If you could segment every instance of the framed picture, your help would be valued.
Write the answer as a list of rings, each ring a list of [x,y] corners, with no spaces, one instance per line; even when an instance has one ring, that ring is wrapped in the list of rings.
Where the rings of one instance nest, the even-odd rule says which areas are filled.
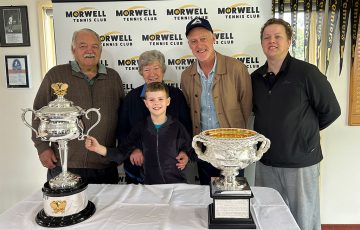
[[[6,69],[7,87],[8,88],[29,88],[29,78],[28,67],[27,56],[5,56]]]
[[[0,6],[0,46],[7,47],[26,46],[30,46],[29,25],[28,21],[27,6]]]

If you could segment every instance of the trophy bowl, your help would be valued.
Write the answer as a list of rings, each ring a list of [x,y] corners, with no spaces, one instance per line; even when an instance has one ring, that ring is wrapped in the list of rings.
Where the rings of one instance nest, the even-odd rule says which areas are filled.
[[[220,170],[221,177],[212,177],[210,187],[210,195],[213,199],[213,203],[209,204],[208,213],[208,225],[210,229],[216,228],[239,229],[254,229],[256,226],[250,211],[250,199],[253,195],[250,187],[247,182],[245,177],[237,177],[239,170],[246,168],[249,165],[261,159],[262,155],[270,148],[270,140],[252,130],[236,128],[218,128],[204,131],[193,137],[192,145],[199,159],[208,162]]]
[[[69,85],[62,83],[55,83],[51,86],[57,96],[55,100],[49,102],[47,106],[45,106],[38,110],[34,110],[29,108],[23,109],[22,118],[23,123],[34,131],[37,137],[41,138],[42,141],[48,141],[53,142],[74,140],[72,139],[84,140],[84,136],[86,136],[100,121],[101,116],[98,109],[92,108],[85,110],[78,106],[75,106],[73,102],[68,100],[64,96]],[[89,119],[88,113],[93,112],[97,113],[98,119],[96,123],[89,128],[86,135],[84,133],[84,126],[81,119],[85,114],[85,118]],[[34,119],[39,119],[40,123],[37,130],[28,123],[25,116],[27,112],[32,112],[34,116]]]
[[[270,140],[252,130],[236,128],[218,128],[204,131],[194,137],[192,142],[192,146],[200,159],[208,162],[217,168],[221,170],[221,177],[215,181],[215,186],[222,190],[240,190],[246,185],[237,182],[236,177],[241,169],[245,168],[249,165],[259,160],[270,147]],[[207,149],[203,152],[199,146],[199,142],[203,144]],[[258,147],[258,142],[262,142],[259,148]]]

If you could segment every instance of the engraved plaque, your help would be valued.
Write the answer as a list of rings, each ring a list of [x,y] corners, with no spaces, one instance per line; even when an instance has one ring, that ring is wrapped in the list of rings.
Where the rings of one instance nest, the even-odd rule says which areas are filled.
[[[215,206],[215,218],[250,218],[249,211],[250,213],[249,206],[249,199],[216,199],[214,200]]]

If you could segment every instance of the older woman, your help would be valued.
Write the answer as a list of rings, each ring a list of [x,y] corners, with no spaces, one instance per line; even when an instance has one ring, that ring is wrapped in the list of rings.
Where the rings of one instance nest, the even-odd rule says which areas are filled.
[[[126,96],[122,105],[119,115],[118,137],[120,142],[124,141],[131,130],[137,123],[144,120],[149,116],[149,112],[144,103],[143,100],[144,95],[147,84],[154,82],[162,82],[163,80],[166,69],[165,58],[161,52],[156,50],[149,51],[146,51],[141,54],[138,61],[139,71],[140,75],[144,78],[145,83],[142,85],[130,91]],[[177,119],[183,124],[190,134],[192,133],[191,120],[189,110],[184,96],[181,90],[172,86],[168,86],[171,102],[167,109],[167,114],[168,114]],[[132,162],[128,159],[124,161],[124,167],[126,178],[125,177],[127,183],[143,183],[143,178],[141,174],[141,167],[136,165],[139,162]],[[138,148],[133,151],[140,151]]]

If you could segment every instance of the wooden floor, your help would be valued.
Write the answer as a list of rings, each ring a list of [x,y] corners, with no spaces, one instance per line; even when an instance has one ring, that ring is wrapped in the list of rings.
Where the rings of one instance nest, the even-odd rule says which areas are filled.
[[[360,224],[322,224],[322,230],[360,230]]]

